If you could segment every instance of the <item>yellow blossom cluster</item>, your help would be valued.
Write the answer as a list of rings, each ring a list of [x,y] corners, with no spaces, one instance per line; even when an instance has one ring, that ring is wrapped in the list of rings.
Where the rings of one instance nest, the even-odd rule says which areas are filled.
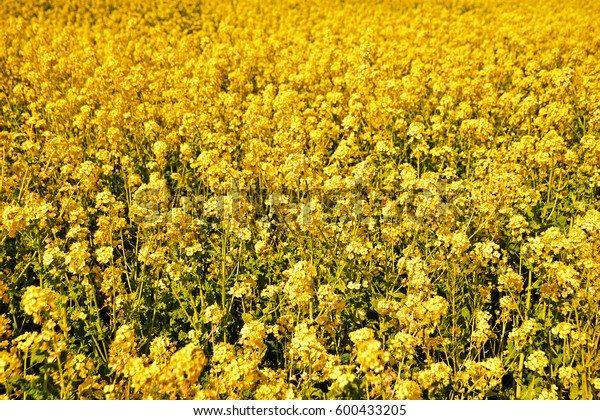
[[[575,0],[313,0],[96,0],[0,1],[0,398],[15,399],[600,399],[600,56],[600,3]]]

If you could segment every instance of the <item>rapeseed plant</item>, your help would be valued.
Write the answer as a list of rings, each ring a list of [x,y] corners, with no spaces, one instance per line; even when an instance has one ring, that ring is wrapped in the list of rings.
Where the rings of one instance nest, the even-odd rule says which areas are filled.
[[[131,399],[421,399],[595,399],[600,397],[600,251],[600,115],[599,6],[576,1],[387,0],[367,5],[358,0],[297,2],[291,0],[79,2],[75,0],[27,1],[0,3],[0,154],[0,397],[10,399],[58,398]]]

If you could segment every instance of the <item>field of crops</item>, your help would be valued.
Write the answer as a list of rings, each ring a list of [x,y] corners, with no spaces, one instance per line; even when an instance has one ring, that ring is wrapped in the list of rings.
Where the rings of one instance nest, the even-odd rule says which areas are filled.
[[[206,0],[5,0],[0,9],[0,399],[596,399],[600,392],[600,2],[571,0]]]

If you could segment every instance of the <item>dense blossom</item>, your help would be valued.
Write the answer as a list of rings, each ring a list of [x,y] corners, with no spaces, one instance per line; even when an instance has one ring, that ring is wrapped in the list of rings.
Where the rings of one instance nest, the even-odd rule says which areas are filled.
[[[341,399],[595,399],[600,397],[599,333],[600,329],[600,4],[575,0],[384,0],[372,3],[359,0],[134,0],[128,1],[24,0],[0,2],[0,398],[75,399],[271,399],[318,398]]]

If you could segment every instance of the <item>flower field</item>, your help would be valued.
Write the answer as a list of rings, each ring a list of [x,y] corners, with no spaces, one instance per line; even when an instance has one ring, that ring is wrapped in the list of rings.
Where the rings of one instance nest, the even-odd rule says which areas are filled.
[[[5,0],[0,7],[0,399],[598,399],[600,393],[600,3],[575,0],[206,0]]]

